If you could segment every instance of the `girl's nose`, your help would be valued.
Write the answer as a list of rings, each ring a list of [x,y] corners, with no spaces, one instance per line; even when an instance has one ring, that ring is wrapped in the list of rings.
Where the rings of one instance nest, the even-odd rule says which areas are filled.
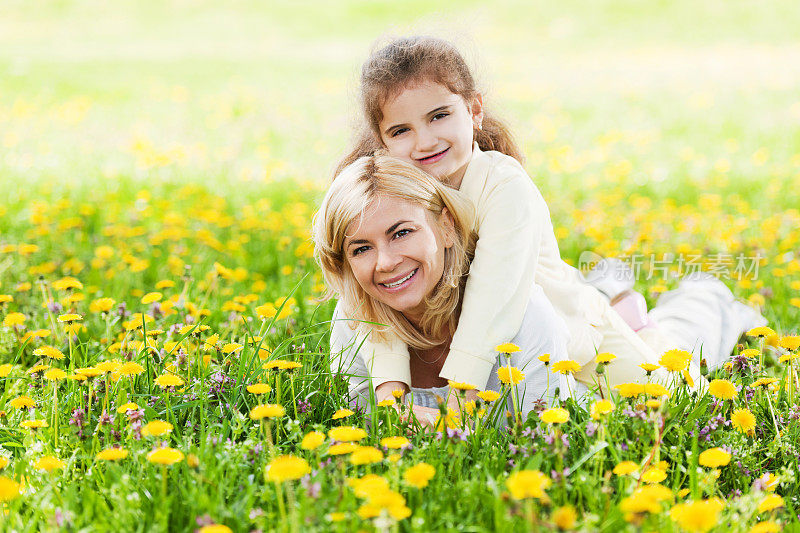
[[[438,140],[436,136],[427,128],[420,128],[417,133],[416,140],[416,150],[420,152],[428,151],[436,147]]]

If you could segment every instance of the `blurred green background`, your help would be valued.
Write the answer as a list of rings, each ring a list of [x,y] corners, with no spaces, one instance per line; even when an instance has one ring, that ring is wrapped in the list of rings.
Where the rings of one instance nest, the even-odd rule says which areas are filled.
[[[491,105],[509,120],[528,153],[528,168],[544,189],[559,188],[565,181],[604,182],[608,160],[629,167],[626,177],[632,184],[668,188],[691,182],[752,185],[765,179],[794,180],[800,166],[800,12],[795,1],[685,0],[643,2],[639,0],[451,2],[433,3],[417,1],[267,2],[243,1],[5,1],[0,16],[0,170],[7,187],[44,177],[64,183],[119,176],[190,179],[208,183],[286,178],[324,182],[347,144],[354,119],[358,68],[376,40],[391,34],[432,33],[455,41],[474,65]]]

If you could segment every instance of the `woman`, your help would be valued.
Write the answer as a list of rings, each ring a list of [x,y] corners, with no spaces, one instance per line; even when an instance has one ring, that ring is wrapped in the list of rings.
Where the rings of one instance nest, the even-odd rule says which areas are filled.
[[[439,375],[457,324],[469,262],[475,246],[473,211],[470,201],[460,193],[411,165],[386,155],[360,158],[336,177],[314,221],[315,254],[329,287],[340,299],[334,318],[331,336],[332,370],[348,376],[352,399],[365,406],[371,378],[392,378],[371,375],[364,356],[358,353],[361,342],[369,335],[408,347],[413,404],[434,412],[437,395],[447,397],[447,383]],[[563,395],[578,390],[572,377],[549,378],[547,367],[538,357],[548,353],[552,362],[566,359],[567,329],[538,286],[530,297],[522,326],[511,342],[521,347],[521,351],[511,356],[510,364],[525,372],[525,378],[517,387],[523,417],[532,410],[538,399],[550,400],[557,389]],[[500,391],[497,369],[508,362],[498,359],[486,389]]]

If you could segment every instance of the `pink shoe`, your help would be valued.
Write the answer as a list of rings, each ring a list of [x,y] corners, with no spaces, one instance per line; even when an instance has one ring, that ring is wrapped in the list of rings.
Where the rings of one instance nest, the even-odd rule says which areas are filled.
[[[649,319],[645,298],[639,293],[633,290],[629,290],[617,296],[611,303],[612,307],[631,328],[637,332],[646,327],[654,325],[653,321]]]

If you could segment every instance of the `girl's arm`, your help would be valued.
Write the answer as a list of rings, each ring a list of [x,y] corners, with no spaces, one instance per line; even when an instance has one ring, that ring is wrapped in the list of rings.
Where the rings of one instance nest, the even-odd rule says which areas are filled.
[[[503,169],[494,168],[486,183],[487,190],[478,191],[478,199],[466,191],[477,205],[479,236],[465,291],[459,323],[450,347],[450,352],[439,376],[452,380],[470,383],[481,389],[485,387],[496,358],[495,346],[513,339],[520,328],[534,279],[543,235],[551,227],[549,211],[541,195],[521,167],[506,164]]]

